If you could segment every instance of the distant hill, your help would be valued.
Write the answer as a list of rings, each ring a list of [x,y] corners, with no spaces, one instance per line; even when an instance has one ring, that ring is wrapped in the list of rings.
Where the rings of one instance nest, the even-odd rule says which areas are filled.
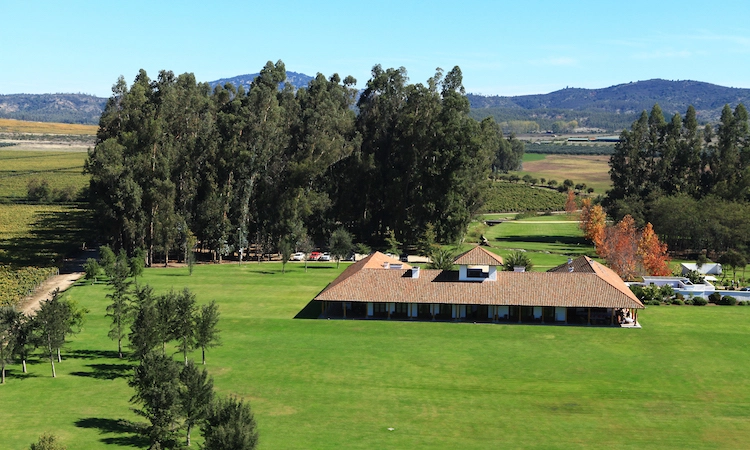
[[[245,91],[249,91],[251,83],[260,73],[255,73],[253,74],[240,75],[230,78],[226,78],[208,82],[212,89],[218,85],[224,86],[227,83],[231,83],[236,87],[243,86]],[[314,78],[305,74],[288,71],[286,73],[287,78],[285,83],[289,83],[298,89],[301,87],[306,87],[310,81]],[[280,83],[280,88],[283,87],[284,83]]]
[[[97,124],[108,99],[85,94],[12,94],[10,95],[0,95],[0,118],[45,122],[53,122],[83,124]]]
[[[684,114],[690,103],[697,109],[699,121],[705,123],[718,121],[722,107],[727,103],[734,107],[740,102],[750,107],[750,89],[730,88],[697,81],[674,81],[654,79],[618,85],[601,89],[568,88],[546,94],[515,96],[486,96],[475,94],[468,94],[471,106],[471,115],[478,119],[491,116],[501,123],[506,131],[514,131],[512,125],[520,123],[530,125],[541,131],[551,129],[554,122],[575,120],[579,126],[604,129],[610,132],[629,127],[643,110],[649,111],[656,102],[660,105],[667,118],[677,112]],[[0,117],[33,121],[96,124],[108,99],[82,94],[14,94],[0,96]],[[209,82],[212,87],[229,83],[249,89],[251,82],[259,74],[255,73],[221,79]],[[306,86],[313,77],[295,72],[287,72],[287,82],[298,88]]]
[[[672,81],[660,79],[653,79],[597,89],[567,88],[547,94],[516,96],[512,97],[469,95],[473,117],[478,118],[493,116],[500,122],[529,120],[539,123],[542,130],[549,129],[550,122],[577,120],[581,126],[604,128],[610,131],[627,127],[638,117],[643,110],[650,111],[655,103],[659,104],[667,118],[676,113],[684,114],[690,104],[696,108],[699,120],[704,123],[718,121],[723,106],[728,103],[733,107],[740,103],[750,106],[750,89],[730,88],[697,81]]]

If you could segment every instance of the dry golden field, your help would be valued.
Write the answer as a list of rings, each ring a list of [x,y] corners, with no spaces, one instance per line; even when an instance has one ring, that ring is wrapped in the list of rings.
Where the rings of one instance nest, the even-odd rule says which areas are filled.
[[[54,123],[23,121],[11,119],[0,119],[0,133],[20,133],[43,134],[85,135],[95,135],[99,126],[93,125]]]
[[[611,185],[609,174],[609,156],[603,155],[547,155],[542,159],[531,161],[523,161],[523,171],[518,172],[519,177],[528,174],[536,178],[554,179],[560,184],[566,179],[571,179],[575,184],[584,183],[589,187],[593,187],[596,194],[604,194]]]

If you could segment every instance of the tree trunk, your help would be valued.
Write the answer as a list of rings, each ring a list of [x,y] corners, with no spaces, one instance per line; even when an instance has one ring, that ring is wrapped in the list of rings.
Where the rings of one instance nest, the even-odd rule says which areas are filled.
[[[187,426],[186,433],[186,440],[187,446],[191,446],[191,432],[192,426],[188,424]]]
[[[24,374],[27,373],[26,358],[22,359],[22,363],[23,371]]]
[[[61,355],[60,348],[57,348],[57,357],[59,364],[62,360],[61,359]]]
[[[5,362],[3,359],[2,363],[2,367],[0,369],[0,374],[1,372],[0,379],[0,384],[5,384]]]
[[[52,377],[55,378],[56,378],[56,373],[55,369],[53,353],[51,351],[50,353],[50,359],[52,371]]]
[[[202,364],[204,365],[206,364],[205,355],[205,347],[202,347]]]
[[[118,351],[119,359],[122,359],[123,355],[122,356],[121,339],[118,339]]]

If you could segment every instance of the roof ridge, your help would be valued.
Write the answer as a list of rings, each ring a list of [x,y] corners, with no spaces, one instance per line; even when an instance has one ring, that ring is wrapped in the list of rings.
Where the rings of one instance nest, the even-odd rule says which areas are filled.
[[[584,255],[583,257],[589,265],[594,271],[594,273],[607,283],[633,300],[642,306],[644,305],[627,286],[621,281],[623,281],[619,275],[611,269]],[[612,277],[616,277],[622,286],[618,286],[618,283],[613,282]]]
[[[470,265],[474,264],[479,265],[503,265],[503,258],[485,249],[479,245],[475,245],[473,248],[457,256],[454,260],[454,264],[463,265]]]

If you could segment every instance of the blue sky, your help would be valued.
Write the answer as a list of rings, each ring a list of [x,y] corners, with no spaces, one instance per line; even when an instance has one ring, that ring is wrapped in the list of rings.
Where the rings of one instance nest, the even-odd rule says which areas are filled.
[[[699,80],[727,86],[750,88],[750,2],[733,0],[714,3],[693,1],[513,1],[426,1],[268,2],[126,1],[71,1],[0,0],[0,94],[24,93],[79,92],[109,97],[111,86],[121,74],[130,84],[141,67],[154,79],[160,69],[194,73],[200,82],[258,72],[268,60],[283,60],[289,72],[353,75],[363,88],[373,65],[407,68],[411,82],[425,82],[439,66],[447,71],[455,65],[462,67],[466,91],[491,95],[514,95],[551,92],[566,87],[598,88],[652,78]]]

